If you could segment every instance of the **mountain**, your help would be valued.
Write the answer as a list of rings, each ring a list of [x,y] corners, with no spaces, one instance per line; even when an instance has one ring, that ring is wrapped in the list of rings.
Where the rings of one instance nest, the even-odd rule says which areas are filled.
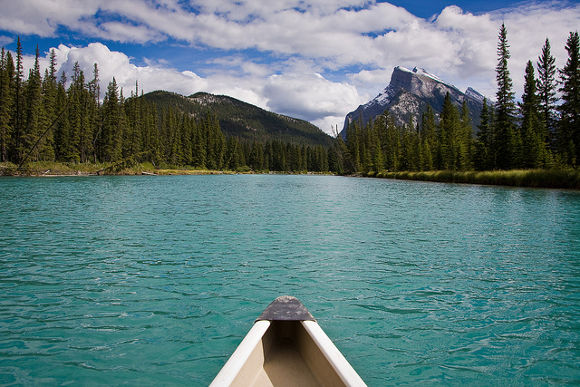
[[[278,140],[297,144],[318,145],[329,145],[333,139],[317,127],[306,121],[271,112],[228,96],[199,92],[187,97],[174,93],[163,91],[154,91],[144,95],[143,98],[162,108],[171,106],[194,116],[202,116],[210,112],[216,114],[222,131],[225,135],[253,141],[263,142],[271,140]]]
[[[387,110],[394,118],[397,125],[404,125],[412,118],[419,121],[421,116],[429,104],[438,115],[441,111],[446,93],[448,92],[454,104],[460,108],[464,100],[467,102],[474,128],[479,124],[484,97],[472,88],[468,88],[465,93],[453,86],[446,83],[438,77],[418,68],[411,70],[399,66],[394,68],[389,85],[376,97],[367,103],[359,106],[356,110],[347,114],[342,133],[344,138],[349,124],[360,120],[363,125],[381,115]]]

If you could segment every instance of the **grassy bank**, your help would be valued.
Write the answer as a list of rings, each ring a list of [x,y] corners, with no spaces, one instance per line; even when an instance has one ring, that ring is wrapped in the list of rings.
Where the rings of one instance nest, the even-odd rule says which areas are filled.
[[[0,176],[36,176],[40,177],[61,176],[81,176],[104,175],[209,175],[242,174],[312,174],[327,175],[331,173],[301,171],[303,172],[295,172],[254,171],[247,167],[241,167],[236,170],[215,170],[203,169],[186,166],[177,166],[163,165],[156,167],[151,162],[125,164],[121,163],[70,163],[48,162],[37,162],[29,163],[19,169],[14,163],[4,162],[0,164]]]
[[[572,169],[536,169],[532,170],[483,171],[435,171],[413,172],[392,172],[384,171],[376,174],[372,172],[367,175],[371,177],[440,182],[512,186],[523,187],[580,189],[580,171]]]
[[[580,170],[568,169],[537,169],[533,170],[485,171],[434,171],[412,172],[393,172],[383,171],[379,173],[371,172],[365,175],[369,177],[454,183],[512,186],[524,187],[580,189]],[[277,173],[265,171],[253,171],[246,167],[235,171],[225,171],[201,169],[192,167],[174,166],[166,166],[156,167],[149,162],[136,164],[126,167],[122,165],[109,163],[74,163],[40,162],[29,163],[20,169],[14,163],[0,163],[0,176],[79,176],[102,175],[140,175],[144,174],[159,175],[200,175],[250,173]]]
[[[18,166],[12,163],[0,163],[0,176],[80,176],[103,175],[140,175],[144,174],[161,175],[197,175],[220,174],[233,174],[245,171],[219,171],[195,168],[191,167],[184,167],[164,166],[158,169],[150,163],[141,163],[125,167],[110,163],[70,163],[48,162],[36,162],[29,163],[19,169]]]

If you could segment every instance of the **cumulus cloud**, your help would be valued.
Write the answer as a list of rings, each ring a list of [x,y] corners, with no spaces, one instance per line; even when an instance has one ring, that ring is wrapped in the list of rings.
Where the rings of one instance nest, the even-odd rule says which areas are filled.
[[[241,72],[216,72],[204,78],[190,71],[178,71],[155,62],[142,66],[135,65],[128,56],[121,52],[111,50],[103,43],[91,43],[84,47],[71,47],[62,44],[53,49],[56,55],[59,73],[65,73],[70,77],[75,63],[79,63],[87,80],[92,78],[94,62],[98,65],[101,91],[105,89],[114,76],[119,87],[123,88],[126,97],[135,87],[135,83],[139,82],[139,88],[145,92],[161,89],[189,95],[199,91],[228,95],[269,110],[311,121],[330,134],[334,126],[343,121],[345,112],[361,103],[365,102],[368,96],[361,96],[353,85],[346,82],[333,82],[319,74],[311,72],[304,72],[287,74],[265,74],[266,69],[258,64],[249,64],[238,58],[226,58],[232,61],[238,60]],[[25,69],[30,69],[34,62],[34,56],[24,56]],[[49,54],[39,59],[43,69],[48,66]],[[293,64],[306,71],[306,63],[299,65]]]
[[[526,61],[531,60],[535,63],[546,38],[550,39],[557,66],[562,68],[567,57],[564,47],[569,32],[577,30],[577,23],[580,18],[580,5],[573,5],[563,2],[551,2],[547,3],[528,3],[516,8],[503,9],[492,13],[476,15],[466,12],[456,6],[447,7],[431,21],[417,20],[413,23],[375,38],[374,44],[380,48],[380,58],[374,62],[378,69],[364,69],[357,73],[348,76],[360,91],[381,90],[389,81],[380,86],[376,84],[397,65],[409,67],[419,66],[424,68],[463,90],[470,86],[493,98],[496,91],[495,76],[497,36],[501,23],[505,21],[508,31],[508,39],[512,56],[509,66],[517,95],[521,94],[524,82],[523,78]]]
[[[207,81],[190,71],[181,71],[156,65],[138,66],[132,63],[129,57],[122,52],[112,51],[105,45],[101,43],[91,43],[85,47],[72,47],[61,45],[54,49],[59,67],[59,71],[70,75],[74,65],[77,61],[88,79],[92,78],[94,62],[98,65],[101,90],[105,90],[107,86],[114,76],[118,85],[127,91],[135,89],[135,83],[138,82],[142,91],[147,92],[159,89],[168,90],[187,95],[207,88]]]
[[[314,121],[322,117],[337,116],[343,112],[346,106],[356,106],[363,102],[354,86],[345,83],[329,81],[319,74],[287,74],[283,75],[273,75],[268,79],[264,88],[264,94],[268,99],[268,106],[275,111],[293,116],[298,116],[310,121]]]
[[[145,59],[146,66],[135,66],[124,53],[110,51],[104,44],[95,43],[79,48],[59,46],[56,53],[64,71],[70,72],[75,61],[88,68],[98,61],[102,79],[108,82],[114,74],[121,85],[132,88],[137,78],[145,91],[160,88],[187,94],[200,90],[231,95],[262,107],[297,116],[322,125],[328,131],[330,121],[341,117],[385,88],[394,66],[422,67],[462,89],[472,86],[489,97],[494,97],[497,33],[501,23],[506,22],[512,57],[509,65],[517,94],[521,94],[525,64],[529,59],[536,61],[546,36],[550,39],[558,67],[562,67],[567,57],[564,46],[568,32],[577,30],[580,17],[580,4],[563,0],[521,3],[518,7],[474,15],[456,6],[447,7],[430,19],[420,18],[395,5],[371,0],[285,0],[266,2],[247,0],[191,0],[187,2],[175,0],[97,0],[89,2],[70,0],[24,0],[4,5],[0,20],[0,29],[17,33],[56,36],[61,26],[90,38],[145,44],[166,41],[214,50],[235,50],[235,54],[218,55],[208,60],[204,76],[199,76],[201,69],[175,70],[158,58]],[[258,52],[265,60],[258,62],[249,59],[246,51]],[[331,82],[329,74],[342,74]]]
[[[227,58],[239,62],[241,73],[217,72],[204,78],[190,71],[180,71],[154,63],[143,66],[135,65],[128,56],[121,52],[111,50],[103,43],[91,43],[85,47],[71,47],[60,44],[55,50],[59,73],[71,74],[75,63],[79,64],[87,79],[92,79],[94,62],[98,65],[101,91],[105,89],[114,76],[119,87],[123,88],[126,97],[135,87],[135,83],[139,82],[139,87],[144,93],[155,90],[166,90],[185,95],[189,95],[199,91],[228,95],[269,110],[314,122],[327,132],[331,132],[331,126],[342,120],[344,112],[354,106],[364,102],[354,86],[344,82],[333,82],[316,73],[300,73],[279,75],[271,74],[264,76],[265,67],[255,64],[247,63],[238,58]],[[26,70],[33,67],[34,57],[25,55],[24,63]],[[48,67],[49,54],[40,59],[42,69]]]

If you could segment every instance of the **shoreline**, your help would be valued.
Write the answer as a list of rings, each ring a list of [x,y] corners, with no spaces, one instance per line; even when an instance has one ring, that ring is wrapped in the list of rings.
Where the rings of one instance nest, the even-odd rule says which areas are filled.
[[[386,171],[351,174],[342,176],[351,177],[376,178],[398,180],[404,180],[461,184],[471,184],[493,186],[580,190],[580,170],[572,169],[531,169],[529,170],[463,171],[429,171],[413,172],[409,171],[393,172]],[[244,168],[237,170],[216,170],[189,168],[156,168],[150,163],[139,164],[131,167],[114,171],[110,171],[110,164],[70,164],[51,162],[39,162],[28,164],[25,169],[19,171],[16,165],[9,163],[0,163],[0,177],[79,177],[102,176],[159,176],[214,175],[263,174],[312,175],[337,175],[330,172],[314,172],[254,171]]]
[[[461,184],[471,184],[489,186],[496,186],[530,188],[557,189],[580,190],[580,170],[568,169],[532,169],[528,170],[505,170],[483,171],[432,171],[412,172],[408,171],[398,172],[391,172],[385,171],[378,173],[370,172],[362,177],[386,179]]]
[[[187,167],[180,168],[176,167],[156,168],[150,163],[139,164],[131,167],[112,171],[109,164],[71,164],[52,162],[29,163],[26,167],[19,170],[15,164],[9,163],[0,163],[0,177],[80,177],[105,176],[175,176],[198,175],[234,175],[247,174],[278,175],[282,174],[293,175],[335,175],[334,173],[328,172],[296,171],[298,172],[284,171],[256,171],[245,168],[241,168],[237,170],[216,170]]]

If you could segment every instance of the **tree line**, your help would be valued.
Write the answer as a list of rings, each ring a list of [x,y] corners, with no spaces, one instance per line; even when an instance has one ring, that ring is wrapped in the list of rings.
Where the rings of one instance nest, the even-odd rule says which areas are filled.
[[[484,100],[480,123],[474,137],[467,105],[457,108],[446,95],[439,119],[429,105],[417,123],[413,120],[405,126],[396,126],[388,111],[363,127],[358,123],[352,123],[347,129],[346,143],[339,138],[337,147],[343,149],[342,167],[346,173],[367,173],[374,171],[479,170],[577,167],[580,162],[580,90],[579,41],[578,32],[571,32],[566,43],[568,58],[564,67],[558,70],[547,38],[536,63],[538,77],[531,59],[527,64],[524,77],[525,83],[521,102],[516,104],[512,81],[508,68],[510,57],[506,26],[502,24],[499,35],[496,77],[498,88],[494,105]]]
[[[176,106],[158,106],[140,96],[138,84],[127,99],[113,77],[102,99],[98,68],[95,63],[91,79],[87,79],[77,62],[73,67],[70,82],[64,72],[58,80],[55,53],[51,50],[48,68],[41,76],[38,48],[34,64],[25,80],[23,73],[22,47],[18,38],[15,61],[11,53],[3,48],[0,54],[0,162],[12,162],[19,165],[36,161],[53,161],[73,163],[113,163],[129,159],[152,162],[156,166],[189,166],[219,170],[300,171],[334,172],[340,174],[393,171],[454,170],[483,170],[527,168],[577,167],[580,160],[580,76],[578,32],[570,33],[566,45],[568,59],[563,69],[556,69],[547,38],[536,63],[538,77],[532,61],[527,62],[524,91],[520,103],[516,104],[508,64],[510,57],[506,26],[502,24],[499,35],[496,75],[498,87],[495,104],[484,100],[479,127],[475,136],[466,103],[458,109],[446,95],[439,117],[429,106],[418,120],[411,120],[407,125],[397,126],[387,110],[365,126],[353,122],[347,129],[345,142],[340,135],[330,146],[296,144],[279,140],[251,141],[223,135],[216,114],[208,110],[205,114],[195,115],[185,113]]]
[[[159,106],[145,100],[137,85],[127,99],[113,77],[101,99],[98,67],[95,63],[91,79],[87,79],[77,62],[69,79],[64,72],[57,80],[57,65],[54,51],[50,52],[49,66],[41,77],[38,48],[33,66],[25,80],[23,73],[22,46],[18,38],[15,61],[11,53],[3,48],[0,54],[0,162],[11,162],[21,165],[27,162],[50,161],[73,163],[113,163],[128,159],[151,162],[157,166],[188,166],[218,170],[252,169],[258,171],[328,171],[328,149],[322,146],[297,144],[275,140],[259,142],[223,136],[217,116],[211,111],[195,116],[182,112],[177,106]]]

